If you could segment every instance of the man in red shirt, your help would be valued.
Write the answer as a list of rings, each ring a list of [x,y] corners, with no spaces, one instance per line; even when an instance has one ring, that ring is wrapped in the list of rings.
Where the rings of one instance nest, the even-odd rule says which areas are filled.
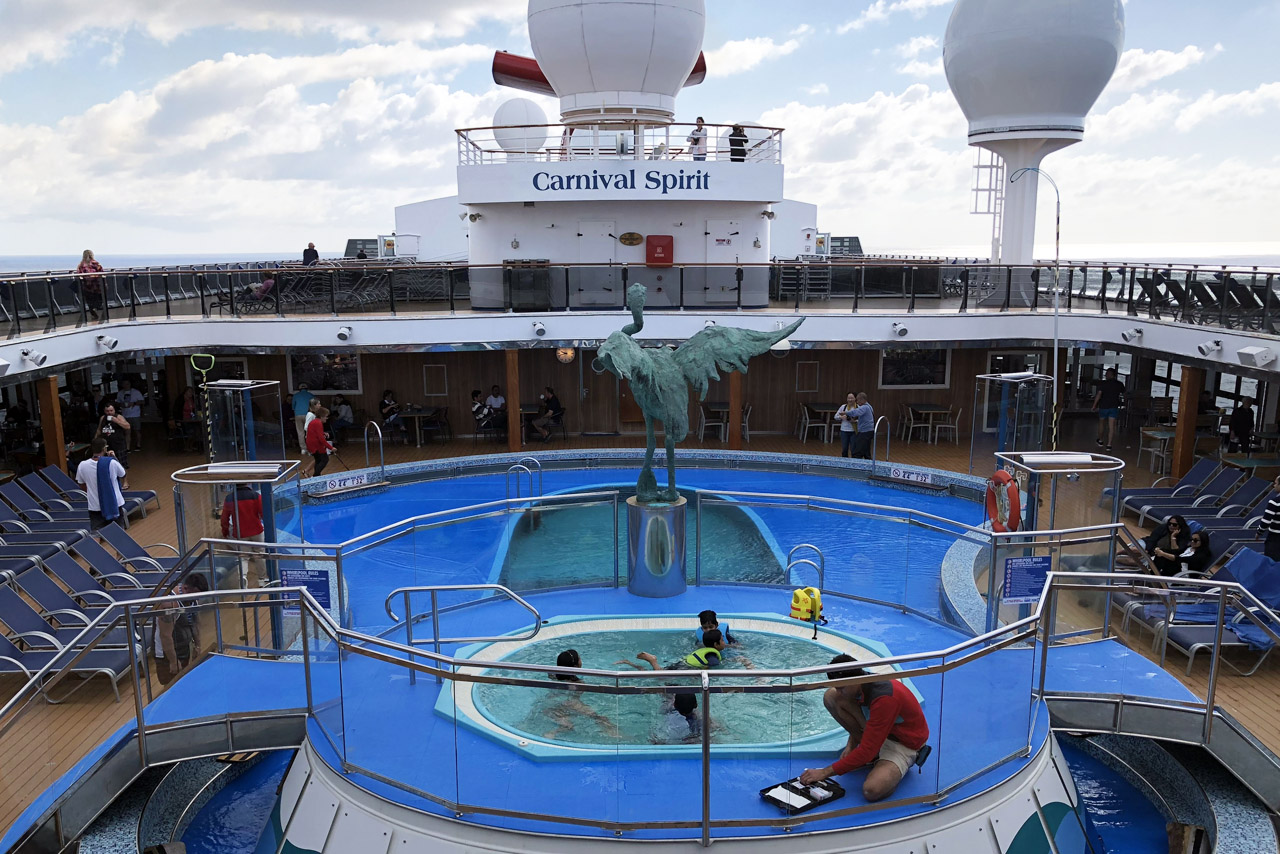
[[[824,705],[835,720],[850,734],[840,759],[826,768],[806,770],[799,779],[806,785],[874,763],[863,784],[863,795],[868,802],[878,801],[892,794],[929,738],[929,728],[919,703],[908,687],[896,680],[885,680],[844,687],[828,688],[824,695]],[[863,668],[839,668],[827,674],[831,680],[869,675]],[[857,660],[845,653],[831,659],[831,664],[853,663]]]
[[[260,543],[264,541],[264,531],[262,501],[260,494],[247,484],[238,484],[234,492],[228,494],[223,507],[220,519],[223,538],[246,540]],[[257,558],[250,558],[249,562],[253,567],[260,585],[264,579],[261,563]],[[249,587],[249,582],[246,567],[242,561],[240,569],[242,586]]]

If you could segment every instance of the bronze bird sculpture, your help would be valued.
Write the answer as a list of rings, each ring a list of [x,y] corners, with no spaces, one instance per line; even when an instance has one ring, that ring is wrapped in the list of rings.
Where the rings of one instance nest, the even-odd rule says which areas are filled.
[[[678,499],[675,475],[675,444],[686,437],[689,430],[688,405],[688,387],[692,386],[703,401],[711,380],[718,380],[720,371],[746,371],[748,359],[766,352],[775,344],[790,336],[802,323],[803,318],[779,330],[768,332],[721,326],[708,326],[673,350],[667,346],[644,347],[632,337],[642,330],[646,287],[634,283],[627,290],[627,304],[634,322],[611,334],[598,352],[598,367],[628,381],[643,414],[646,431],[646,455],[637,483],[637,500],[641,503],[673,502]],[[668,476],[667,489],[659,491],[652,466],[656,445],[655,421],[663,422]]]

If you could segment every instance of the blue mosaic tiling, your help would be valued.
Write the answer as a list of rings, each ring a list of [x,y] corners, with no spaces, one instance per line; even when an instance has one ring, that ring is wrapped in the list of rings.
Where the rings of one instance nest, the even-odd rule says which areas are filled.
[[[1206,828],[1212,838],[1216,833],[1212,808],[1205,792],[1188,771],[1158,743],[1148,739],[1117,735],[1102,735],[1086,738],[1058,736],[1113,769],[1139,790],[1168,820]]]
[[[175,836],[174,829],[187,805],[214,776],[226,768],[225,764],[209,759],[198,759],[174,765],[155,789],[147,803],[137,827],[137,841],[139,849],[167,842]]]
[[[97,818],[80,839],[78,851],[82,854],[134,854],[138,853],[137,834],[139,817],[152,792],[166,772],[166,768],[157,768],[146,771]]]
[[[1202,749],[1170,744],[1169,751],[1190,773],[1203,789],[1213,811],[1217,833],[1214,843],[1214,854],[1259,854],[1263,852],[1275,852],[1278,848],[1276,830],[1269,812],[1233,777],[1212,757]]]

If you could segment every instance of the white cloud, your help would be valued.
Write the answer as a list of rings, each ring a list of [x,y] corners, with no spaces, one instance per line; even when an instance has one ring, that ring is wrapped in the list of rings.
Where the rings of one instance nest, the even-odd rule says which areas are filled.
[[[931,61],[925,61],[914,59],[896,69],[899,73],[912,76],[926,78],[944,75],[943,59],[939,57]]]
[[[769,37],[758,37],[727,42],[714,50],[706,51],[707,73],[709,77],[722,77],[740,73],[752,69],[764,62],[794,52],[800,45],[799,39],[793,38],[779,44]]]
[[[935,7],[952,4],[953,0],[891,0],[875,0],[855,18],[839,26],[836,32],[843,34],[853,30],[860,30],[870,23],[887,19],[890,15],[900,12],[907,12],[916,18],[920,18],[929,10]]]
[[[1165,133],[1188,99],[1177,92],[1157,91],[1151,93],[1134,93],[1125,101],[1104,112],[1091,114],[1086,119],[1086,139],[1093,143],[1107,144],[1126,141],[1146,133]]]
[[[820,83],[803,88],[803,90],[806,94],[813,95],[824,95],[829,93],[829,86],[825,83]]]
[[[1219,43],[1208,53],[1194,45],[1189,45],[1178,51],[1163,50],[1147,51],[1140,49],[1131,49],[1123,52],[1115,73],[1107,87],[1107,91],[1119,93],[1139,90],[1157,81],[1201,63],[1207,57],[1222,52],[1223,48]]]
[[[277,31],[296,34],[324,32],[345,40],[365,42],[375,39],[394,41],[459,38],[484,20],[521,21],[528,10],[524,0],[487,0],[483,3],[423,2],[419,0],[382,0],[372,3],[352,3],[346,0],[222,0],[197,3],[179,0],[6,0],[0,4],[0,75],[31,63],[57,60],[69,54],[77,36],[88,33],[95,37],[119,37],[130,31],[141,32],[154,39],[165,41],[203,28],[222,27],[254,31]]]
[[[812,25],[807,24],[802,24],[790,31],[788,35],[795,37],[807,35],[813,31]]]
[[[1270,110],[1280,107],[1280,82],[1265,83],[1252,90],[1219,95],[1211,91],[1201,96],[1184,108],[1177,118],[1176,127],[1181,131],[1188,131],[1205,122],[1221,117],[1231,115],[1258,116]]]
[[[901,56],[908,59],[918,58],[922,52],[938,47],[939,43],[935,36],[915,36],[908,41],[895,47],[895,51]]]

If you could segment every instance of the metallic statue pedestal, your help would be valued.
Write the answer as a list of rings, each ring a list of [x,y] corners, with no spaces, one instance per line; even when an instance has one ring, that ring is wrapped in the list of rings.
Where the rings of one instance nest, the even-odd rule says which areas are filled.
[[[651,598],[666,598],[686,592],[686,499],[682,497],[670,504],[641,504],[633,497],[627,500],[628,534],[628,589],[631,594]]]

